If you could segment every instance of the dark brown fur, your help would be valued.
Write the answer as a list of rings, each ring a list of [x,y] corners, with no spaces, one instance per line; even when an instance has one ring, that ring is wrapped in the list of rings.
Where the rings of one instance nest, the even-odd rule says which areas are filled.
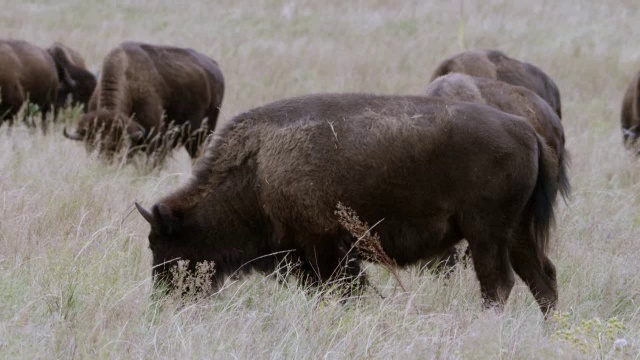
[[[56,70],[56,64],[46,51],[25,41],[17,40],[0,40],[0,89],[1,93],[0,104],[0,121],[13,118],[27,100],[36,105],[46,114],[53,107],[58,86],[58,78]]]
[[[69,100],[73,105],[77,104],[82,105],[85,110],[96,87],[97,82],[95,77],[86,67],[85,62],[81,55],[76,51],[66,46],[59,42],[55,42],[47,51],[55,61],[60,83],[56,97],[56,107],[61,108],[65,106]]]
[[[640,134],[640,72],[638,72],[629,85],[624,95],[621,112],[621,126],[623,134],[623,141],[626,147],[630,147],[635,144]]]
[[[206,56],[190,49],[150,45],[140,43],[126,42],[111,51],[104,60],[100,80],[89,104],[89,113],[81,117],[78,123],[78,129],[96,128],[95,123],[123,117],[132,117],[134,123],[144,130],[144,137],[148,138],[167,131],[169,122],[173,121],[176,126],[186,126],[185,136],[174,144],[185,143],[191,157],[195,158],[204,139],[215,128],[224,92],[224,80],[217,63]],[[204,118],[207,118],[205,134],[200,131]],[[83,139],[83,135],[76,132],[70,138]],[[114,139],[118,144],[123,139]]]
[[[557,180],[560,193],[566,200],[570,196],[571,187],[567,171],[570,156],[565,149],[565,139],[563,127],[559,118],[546,102],[533,92],[523,87],[513,85],[500,81],[487,78],[475,77],[460,73],[450,73],[434,80],[426,90],[426,95],[454,100],[485,104],[505,112],[526,118],[536,131],[545,141],[558,160],[556,172],[558,176]],[[447,271],[453,268],[457,261],[457,250],[453,246],[437,259],[444,262],[439,263],[438,271]],[[432,266],[428,263],[421,263],[421,266]],[[466,257],[470,254],[467,248]]]
[[[557,186],[556,165],[553,153],[526,120],[486,106],[418,96],[383,96],[360,94],[320,94],[278,101],[237,116],[213,138],[205,154],[196,164],[191,182],[158,202],[150,211],[137,207],[151,225],[149,238],[156,282],[171,281],[167,271],[173,259],[187,259],[192,264],[207,260],[215,262],[217,283],[230,274],[254,269],[269,272],[284,258],[302,261],[301,273],[313,282],[326,282],[338,276],[361,277],[359,261],[349,250],[354,240],[341,226],[334,212],[338,201],[355,210],[363,221],[373,224],[382,220],[374,229],[380,237],[384,251],[402,267],[438,254],[466,237],[469,241],[485,305],[504,304],[514,283],[514,270],[529,286],[544,313],[553,308],[557,300],[555,268],[545,254]]]
[[[558,177],[559,191],[566,200],[570,193],[570,183],[567,172],[569,155],[565,148],[565,136],[561,121],[548,104],[535,93],[524,87],[512,85],[501,81],[485,78],[475,77],[460,73],[451,73],[435,79],[426,90],[426,96],[441,97],[453,100],[464,101],[488,105],[505,112],[526,118],[536,131],[553,151],[558,160]]]
[[[463,52],[447,59],[440,64],[431,77],[431,81],[449,73],[463,73],[471,76],[499,80],[510,84],[524,87],[534,92],[547,102],[556,113],[561,120],[562,116],[560,93],[554,81],[540,69],[534,65],[511,58],[499,50],[480,50],[476,49]]]

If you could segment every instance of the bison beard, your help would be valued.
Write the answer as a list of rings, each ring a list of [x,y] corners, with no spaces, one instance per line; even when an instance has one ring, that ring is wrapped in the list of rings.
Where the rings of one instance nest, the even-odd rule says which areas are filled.
[[[325,284],[341,276],[364,284],[359,259],[351,248],[355,239],[342,227],[334,211],[339,201],[354,210],[365,223],[373,224],[384,218],[376,227],[383,250],[399,266],[406,266],[439,254],[466,237],[469,243],[485,306],[504,306],[514,282],[514,272],[525,281],[545,314],[557,303],[555,268],[545,254],[557,188],[557,164],[552,152],[526,120],[485,106],[417,96],[381,96],[361,94],[320,94],[284,100],[251,110],[234,118],[209,144],[204,156],[197,161],[191,181],[147,210],[138,205],[138,210],[151,226],[149,239],[156,281],[171,281],[169,269],[174,259],[188,260],[190,264],[212,260],[216,265],[215,279],[219,284],[227,275],[254,270],[269,273],[282,261],[300,261],[298,276],[313,284]]]

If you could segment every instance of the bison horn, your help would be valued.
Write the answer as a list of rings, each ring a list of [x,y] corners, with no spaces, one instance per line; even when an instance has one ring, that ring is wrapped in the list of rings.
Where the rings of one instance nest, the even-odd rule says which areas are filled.
[[[155,224],[155,220],[153,214],[149,211],[147,210],[143,207],[137,202],[135,202],[135,205],[137,209],[142,216],[148,223],[152,225]]]
[[[67,138],[73,140],[83,140],[83,138],[76,133],[75,133],[71,135],[67,132],[66,127],[63,130],[63,135]]]

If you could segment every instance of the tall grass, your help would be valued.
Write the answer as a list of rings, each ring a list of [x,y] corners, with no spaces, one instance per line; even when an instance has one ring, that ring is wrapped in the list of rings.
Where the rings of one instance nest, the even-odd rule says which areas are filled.
[[[77,115],[69,111],[45,133],[22,125],[0,128],[0,358],[432,358],[436,359],[539,358],[637,358],[640,351],[640,164],[622,148],[618,117],[623,91],[640,64],[640,50],[632,41],[640,37],[640,7],[631,0],[542,2],[496,0],[464,2],[464,47],[500,48],[511,55],[537,64],[553,77],[561,88],[567,145],[574,159],[570,173],[575,193],[568,205],[559,204],[557,227],[552,236],[551,257],[558,269],[559,315],[545,322],[526,286],[518,281],[503,314],[482,311],[479,287],[472,268],[459,267],[446,279],[412,270],[397,273],[406,290],[399,289],[392,273],[372,264],[366,269],[381,295],[366,292],[361,299],[344,304],[324,294],[305,291],[292,282],[277,280],[277,275],[232,279],[218,295],[187,304],[152,301],[151,255],[147,247],[148,224],[134,211],[133,201],[149,205],[189,177],[191,164],[185,150],[176,150],[162,169],[149,171],[119,164],[107,165],[61,135],[63,123],[71,124]],[[337,1],[283,0],[192,2],[145,0],[90,2],[75,0],[24,2],[0,0],[0,22],[5,37],[23,38],[45,47],[57,39],[84,53],[92,70],[98,70],[103,56],[122,40],[135,40],[192,47],[218,59],[228,84],[220,121],[225,122],[236,113],[284,97],[314,92],[347,91],[420,94],[438,62],[459,50],[460,3],[376,0]]]

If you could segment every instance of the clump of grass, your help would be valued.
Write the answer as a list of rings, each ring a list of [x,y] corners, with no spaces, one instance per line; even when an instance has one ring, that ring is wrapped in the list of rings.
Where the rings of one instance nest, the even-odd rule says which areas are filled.
[[[613,352],[622,357],[626,351],[627,341],[622,335],[627,330],[627,327],[616,317],[609,318],[607,321],[603,321],[597,317],[589,320],[583,320],[578,324],[571,320],[571,314],[567,312],[562,313],[556,312],[552,315],[557,325],[557,329],[554,335],[557,339],[568,343],[583,354],[587,354],[594,349],[602,356]]]
[[[379,235],[371,231],[381,220],[370,228],[367,222],[362,221],[358,216],[354,210],[346,206],[340,202],[338,202],[335,213],[338,217],[340,223],[349,233],[357,239],[353,245],[356,252],[357,256],[363,260],[379,264],[386,268],[392,274],[403,291],[407,292],[397,273],[398,268],[396,263],[384,250],[380,241]]]
[[[190,269],[188,260],[179,260],[176,265],[171,268],[172,287],[173,291],[172,296],[179,301],[192,301],[196,302],[208,297],[212,294],[214,289],[213,282],[213,276],[215,273],[215,263],[212,261],[207,261],[199,262],[195,265],[194,269]]]

